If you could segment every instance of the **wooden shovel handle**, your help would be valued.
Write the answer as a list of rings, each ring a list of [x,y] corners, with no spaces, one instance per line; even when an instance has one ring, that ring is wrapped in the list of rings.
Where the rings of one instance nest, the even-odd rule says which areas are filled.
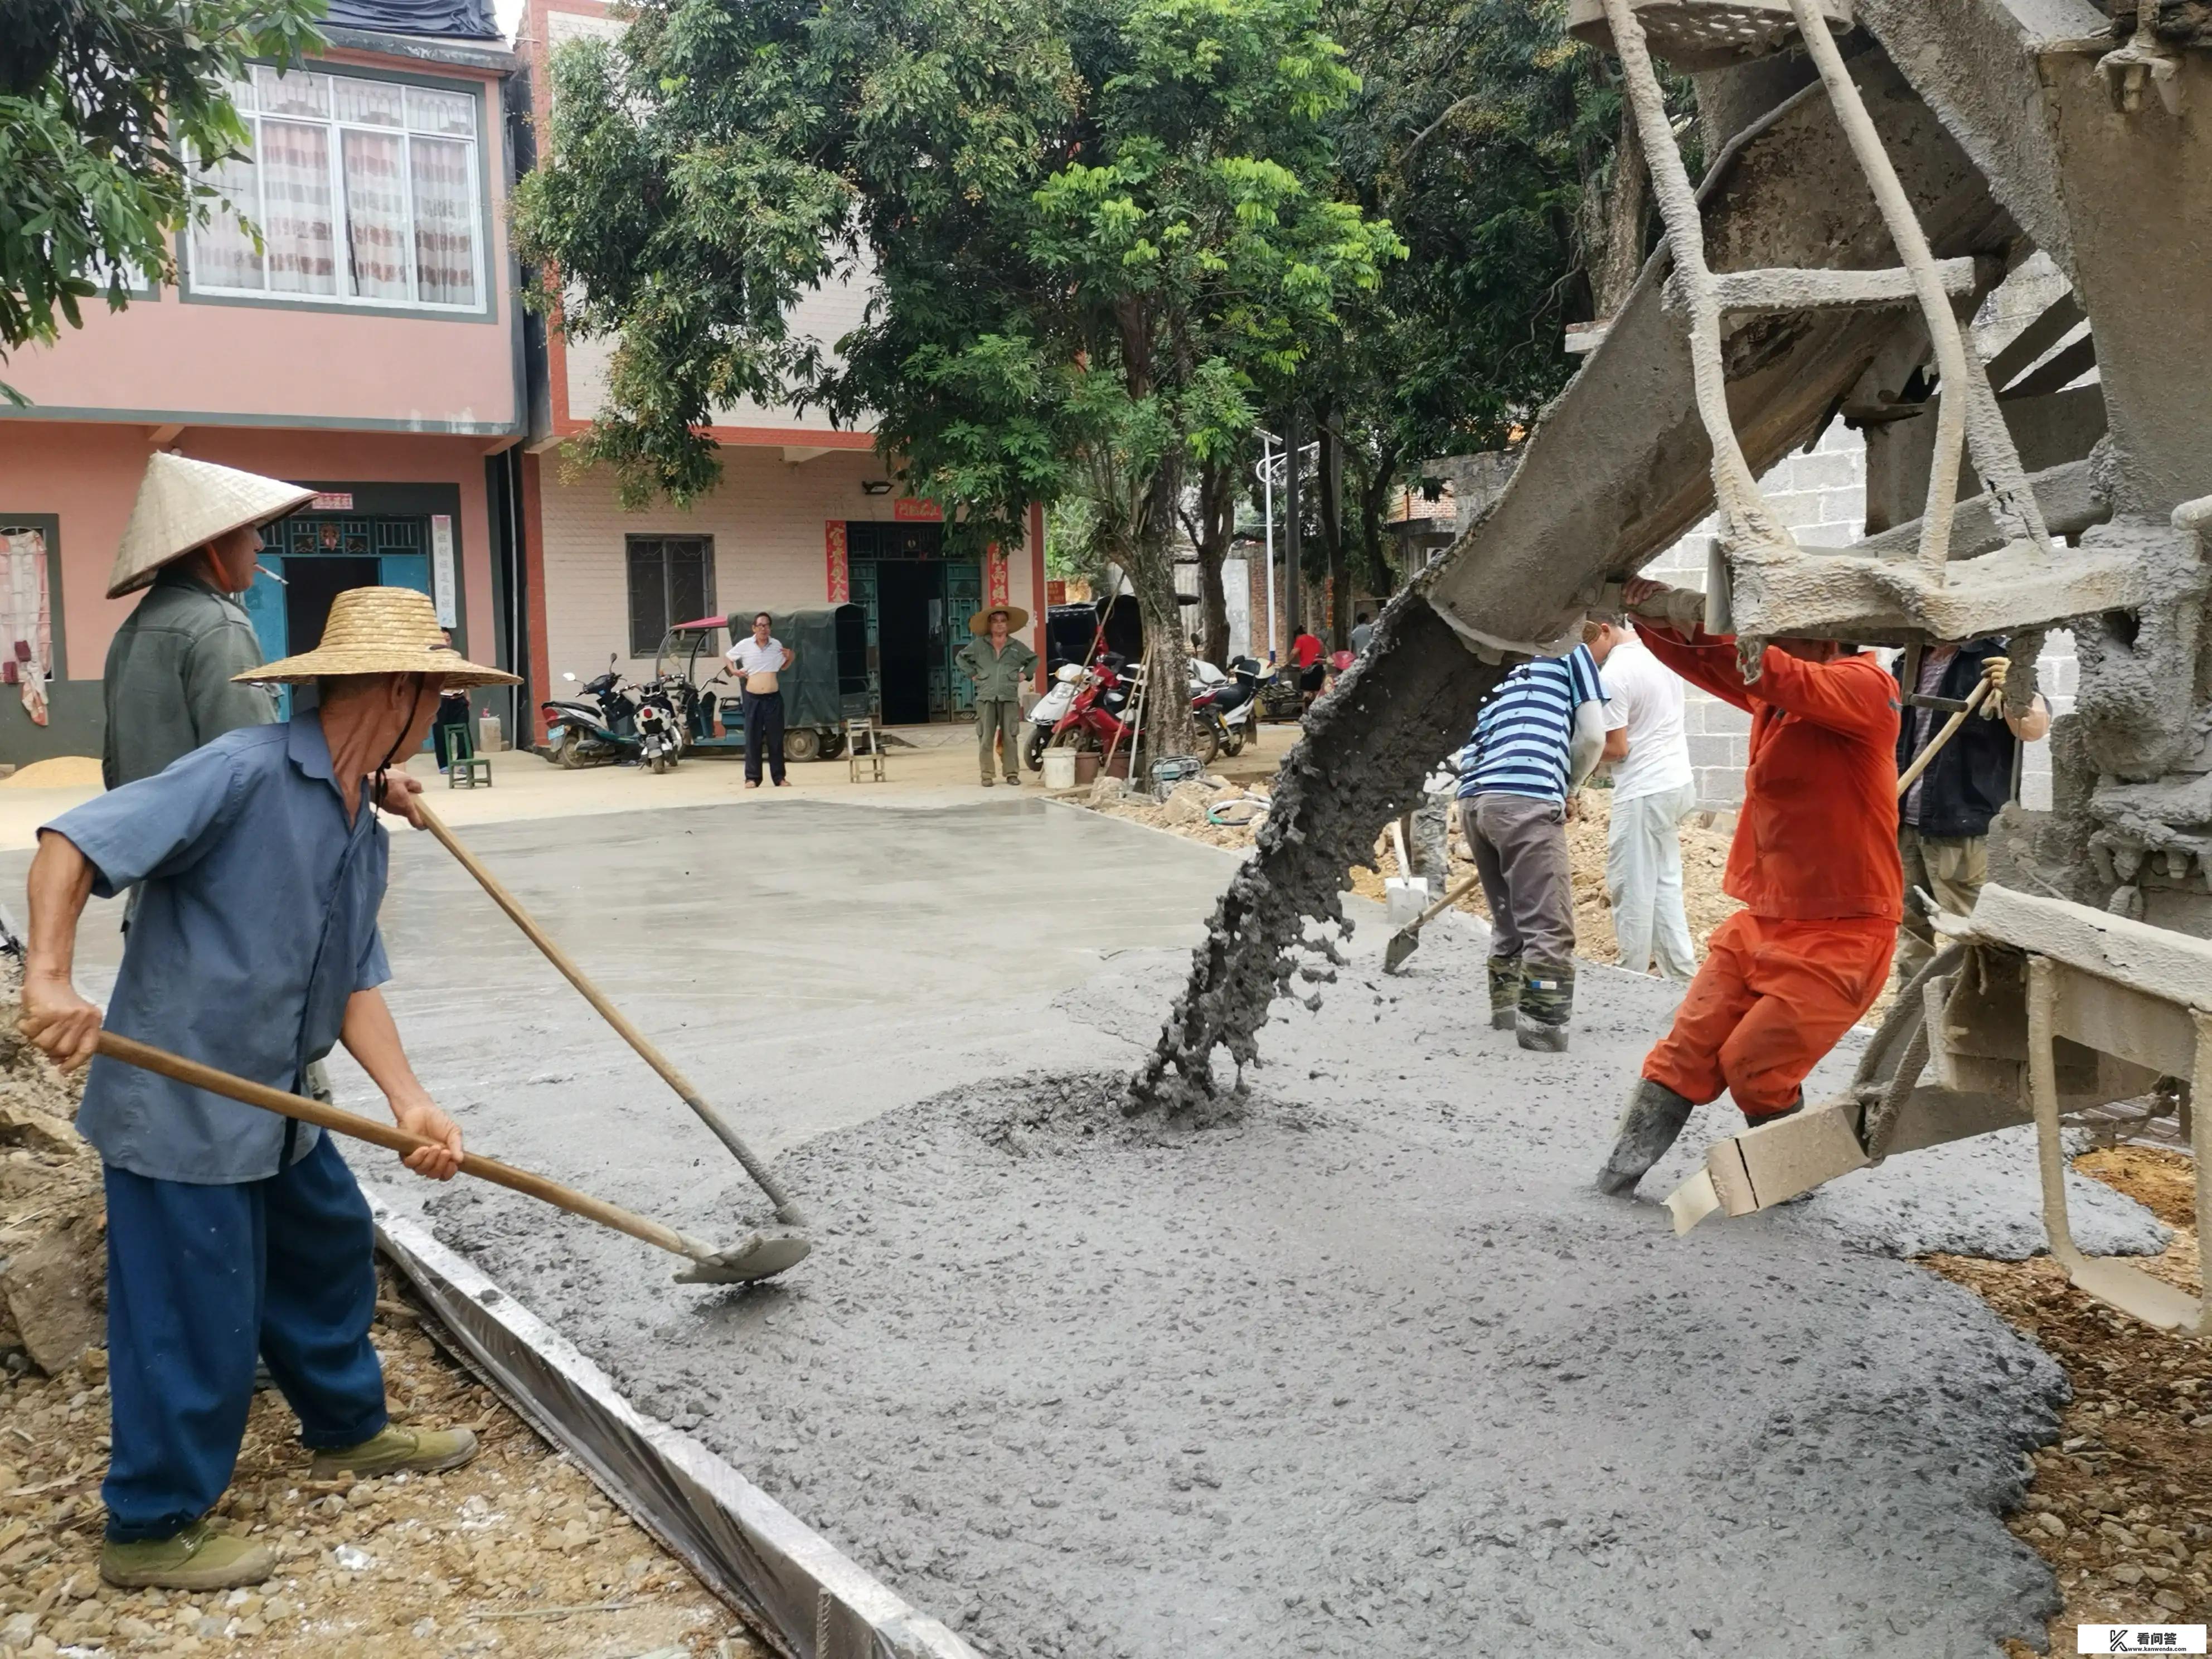
[[[1929,744],[1899,778],[1896,796],[1900,801],[1933,760],[1990,693],[1992,683],[1984,678],[1977,684],[1966,701],[1965,707],[1954,713]]]
[[[98,1037],[98,1052],[102,1055],[266,1110],[405,1154],[441,1144],[387,1123],[248,1080],[103,1029]],[[462,1155],[461,1172],[526,1194],[678,1255],[696,1258],[710,1251],[671,1228],[538,1175],[473,1153]]]
[[[426,804],[416,802],[422,823],[611,1028],[672,1087],[737,1158],[774,1204],[780,1219],[796,1224],[801,1220],[790,1196],[726,1121],[659,1050],[600,991],[505,886],[451,831]]]

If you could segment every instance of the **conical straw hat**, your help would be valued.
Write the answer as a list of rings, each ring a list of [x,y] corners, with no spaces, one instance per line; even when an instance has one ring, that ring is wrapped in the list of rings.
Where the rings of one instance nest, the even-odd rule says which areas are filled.
[[[968,628],[971,635],[980,637],[988,635],[989,629],[989,618],[994,613],[1003,612],[1008,617],[1010,635],[1028,625],[1029,612],[1022,607],[1002,604],[988,605],[970,616]]]
[[[423,673],[441,675],[447,690],[519,684],[516,675],[465,661],[446,639],[428,596],[415,589],[364,586],[339,592],[333,601],[320,644],[315,649],[234,675],[235,681],[302,683],[326,675]]]
[[[234,529],[264,524],[294,511],[313,498],[313,490],[232,468],[157,452],[151,456],[113,567],[106,597],[119,598],[149,584],[161,567]]]

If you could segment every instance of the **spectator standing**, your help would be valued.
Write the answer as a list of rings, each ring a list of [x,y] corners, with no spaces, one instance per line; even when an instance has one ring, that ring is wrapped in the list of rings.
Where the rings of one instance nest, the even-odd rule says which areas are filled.
[[[1603,753],[1605,690],[1598,671],[1611,644],[1601,629],[1586,629],[1585,642],[1562,658],[1534,659],[1513,669],[1485,704],[1459,760],[1461,819],[1491,912],[1492,935],[1488,977],[1493,1029],[1515,1029],[1522,1048],[1565,1052],[1573,1000],[1575,931],[1571,872],[1565,830],[1570,793],[1585,780]]]
[[[1027,624],[1029,613],[1018,607],[996,606],[973,614],[968,625],[972,637],[956,654],[956,661],[975,686],[981,787],[993,787],[994,743],[1000,749],[1006,781],[1010,787],[1020,785],[1021,690],[1036,667],[1036,655],[1013,631]]]
[[[787,787],[783,745],[785,711],[779,675],[795,663],[797,653],[772,635],[772,617],[765,611],[755,615],[750,636],[736,641],[724,655],[742,672],[741,708],[744,727],[744,787],[761,787],[763,754],[775,787]]]
[[[437,769],[441,775],[447,774],[452,764],[466,751],[472,752],[466,731],[472,716],[471,702],[466,689],[448,690],[441,693],[433,728],[433,738]],[[450,629],[441,629],[442,637],[449,647],[453,642]]]
[[[1607,884],[1621,966],[1638,974],[1648,973],[1655,960],[1662,977],[1686,984],[1698,966],[1685,908],[1679,826],[1698,803],[1685,732],[1683,683],[1625,626],[1604,623],[1609,653],[1603,659],[1607,701],[1607,727],[1624,752],[1614,760],[1607,859]]]
[[[1931,646],[1923,652],[1915,690],[1919,696],[1962,702],[1981,679],[1993,682],[1977,718],[1970,718],[1907,792],[1899,806],[1899,848],[1906,897],[1896,949],[1896,974],[1907,981],[1930,960],[1936,948],[1931,924],[1912,894],[1916,887],[1929,894],[1944,910],[1962,916],[1971,912],[1987,877],[1986,834],[1995,816],[2010,798],[2021,743],[2043,738],[2051,726],[2049,707],[2032,689],[2017,700],[2005,694],[2009,665],[2004,639],[1987,637]],[[1948,715],[1926,706],[1910,706],[1901,723],[1896,753],[1899,776],[1927,747]],[[1902,690],[1907,658],[1901,653],[1893,671]]]
[[[1355,656],[1364,655],[1374,632],[1374,625],[1370,613],[1363,611],[1358,613],[1355,623],[1350,632],[1350,647]]]

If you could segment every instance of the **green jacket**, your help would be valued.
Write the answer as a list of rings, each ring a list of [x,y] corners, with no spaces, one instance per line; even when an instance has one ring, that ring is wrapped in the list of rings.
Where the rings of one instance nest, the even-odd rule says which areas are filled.
[[[955,661],[975,684],[976,701],[1018,701],[1037,660],[1036,651],[1010,634],[1004,650],[994,651],[988,637],[973,637],[956,653]]]
[[[178,758],[228,731],[274,720],[275,700],[263,688],[231,683],[231,676],[264,664],[258,641],[246,611],[234,599],[173,566],[164,569],[112,639],[106,662],[103,687],[106,721],[102,766],[104,781],[110,790],[159,773]]]

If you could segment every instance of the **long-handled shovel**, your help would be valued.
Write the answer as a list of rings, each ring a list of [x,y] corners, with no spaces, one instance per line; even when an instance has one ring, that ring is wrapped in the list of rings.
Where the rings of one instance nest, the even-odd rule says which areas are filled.
[[[730,1249],[719,1249],[683,1232],[533,1173],[471,1152],[462,1155],[460,1171],[526,1194],[682,1256],[694,1265],[675,1275],[680,1283],[737,1284],[771,1277],[802,1260],[810,1248],[804,1237],[779,1229],[756,1233]],[[182,1083],[405,1154],[437,1144],[389,1124],[246,1079],[105,1030],[98,1037],[99,1054],[171,1078]]]
[[[1420,932],[1426,923],[1480,885],[1480,876],[1471,876],[1448,889],[1444,894],[1392,936],[1386,948],[1384,968],[1386,973],[1395,973],[1419,946]]]
[[[654,1045],[623,1015],[542,928],[512,894],[456,837],[428,805],[418,803],[424,825],[594,1009],[674,1091],[736,1158],[774,1205],[777,1218],[791,1228],[804,1226],[804,1219],[793,1200],[728,1122]]]

